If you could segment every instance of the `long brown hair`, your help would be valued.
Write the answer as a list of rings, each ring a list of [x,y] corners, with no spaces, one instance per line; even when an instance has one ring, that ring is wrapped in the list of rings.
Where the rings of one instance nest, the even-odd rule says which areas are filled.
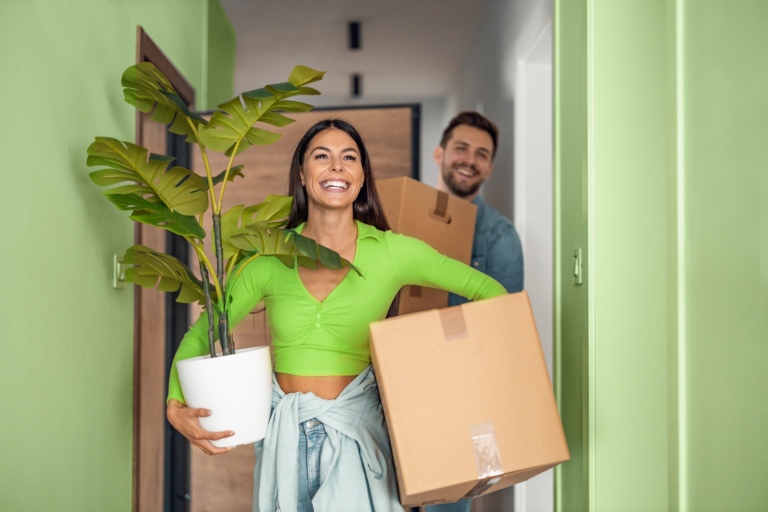
[[[289,176],[289,187],[288,194],[293,197],[292,209],[285,228],[292,229],[308,220],[308,199],[305,187],[301,184],[301,169],[310,142],[320,133],[329,129],[338,129],[350,136],[355,142],[359,150],[364,176],[364,181],[357,197],[353,203],[353,219],[372,226],[381,231],[389,231],[390,227],[383,209],[377,190],[368,153],[362,138],[355,128],[349,122],[339,119],[327,119],[318,122],[307,131],[297,145],[292,158]],[[400,291],[395,297],[389,309],[387,317],[396,316],[399,308],[400,298]]]

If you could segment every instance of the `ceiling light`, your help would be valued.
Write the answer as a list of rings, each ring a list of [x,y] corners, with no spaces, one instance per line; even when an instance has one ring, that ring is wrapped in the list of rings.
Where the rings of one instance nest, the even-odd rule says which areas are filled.
[[[349,31],[348,29],[349,37],[349,49],[354,50],[358,50],[362,48],[361,41],[361,22],[349,22]]]
[[[359,74],[353,74],[351,77],[351,96],[354,98],[358,98],[362,96],[362,76]]]

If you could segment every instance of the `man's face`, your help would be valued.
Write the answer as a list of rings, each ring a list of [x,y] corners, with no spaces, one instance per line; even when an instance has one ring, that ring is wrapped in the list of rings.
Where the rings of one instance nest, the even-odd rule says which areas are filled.
[[[459,197],[474,196],[482,184],[490,175],[493,168],[492,159],[494,145],[490,134],[484,130],[466,125],[459,125],[453,130],[445,148],[438,146],[434,153],[434,160],[440,168],[443,180],[452,193]]]

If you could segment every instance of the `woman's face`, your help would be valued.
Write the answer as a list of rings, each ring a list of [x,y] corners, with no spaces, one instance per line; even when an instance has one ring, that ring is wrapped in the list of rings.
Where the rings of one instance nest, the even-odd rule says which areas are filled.
[[[362,188],[364,180],[364,173],[358,146],[352,138],[344,132],[333,127],[317,134],[310,142],[304,156],[304,160],[301,170],[301,178],[306,190],[309,202],[316,207],[331,209],[343,209],[351,206]]]

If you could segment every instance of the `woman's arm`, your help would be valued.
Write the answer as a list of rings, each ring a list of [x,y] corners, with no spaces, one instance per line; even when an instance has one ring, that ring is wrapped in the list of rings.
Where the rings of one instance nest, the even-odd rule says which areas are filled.
[[[472,300],[481,300],[503,295],[507,293],[504,287],[492,278],[476,270],[465,264],[441,254],[425,243],[417,239],[388,232],[386,238],[401,285],[416,285],[443,289]]]
[[[199,448],[210,456],[228,452],[233,448],[217,448],[209,441],[222,439],[234,435],[233,431],[208,432],[200,427],[198,418],[211,415],[212,410],[187,407],[182,392],[176,367],[177,361],[208,354],[209,350],[207,341],[208,313],[204,312],[184,337],[175,355],[169,380],[169,389],[167,401],[167,417],[172,426],[189,440],[191,444]],[[232,301],[230,306],[232,326],[240,322],[255,306],[263,298],[265,286],[269,276],[268,265],[266,261],[257,260],[246,267],[232,290]],[[214,311],[216,320],[213,325],[218,325],[218,314]],[[214,336],[218,339],[218,333]]]
[[[269,258],[265,257],[256,260],[246,267],[233,288],[230,309],[230,325],[235,326],[263,299],[265,289],[269,276]],[[167,402],[174,398],[185,405],[176,367],[176,362],[182,360],[205,355],[209,353],[208,342],[208,312],[204,312],[184,336],[176,353],[173,362],[169,379],[169,386]],[[214,325],[218,326],[218,312],[214,311],[215,320]],[[215,339],[219,340],[218,332],[215,332]]]

